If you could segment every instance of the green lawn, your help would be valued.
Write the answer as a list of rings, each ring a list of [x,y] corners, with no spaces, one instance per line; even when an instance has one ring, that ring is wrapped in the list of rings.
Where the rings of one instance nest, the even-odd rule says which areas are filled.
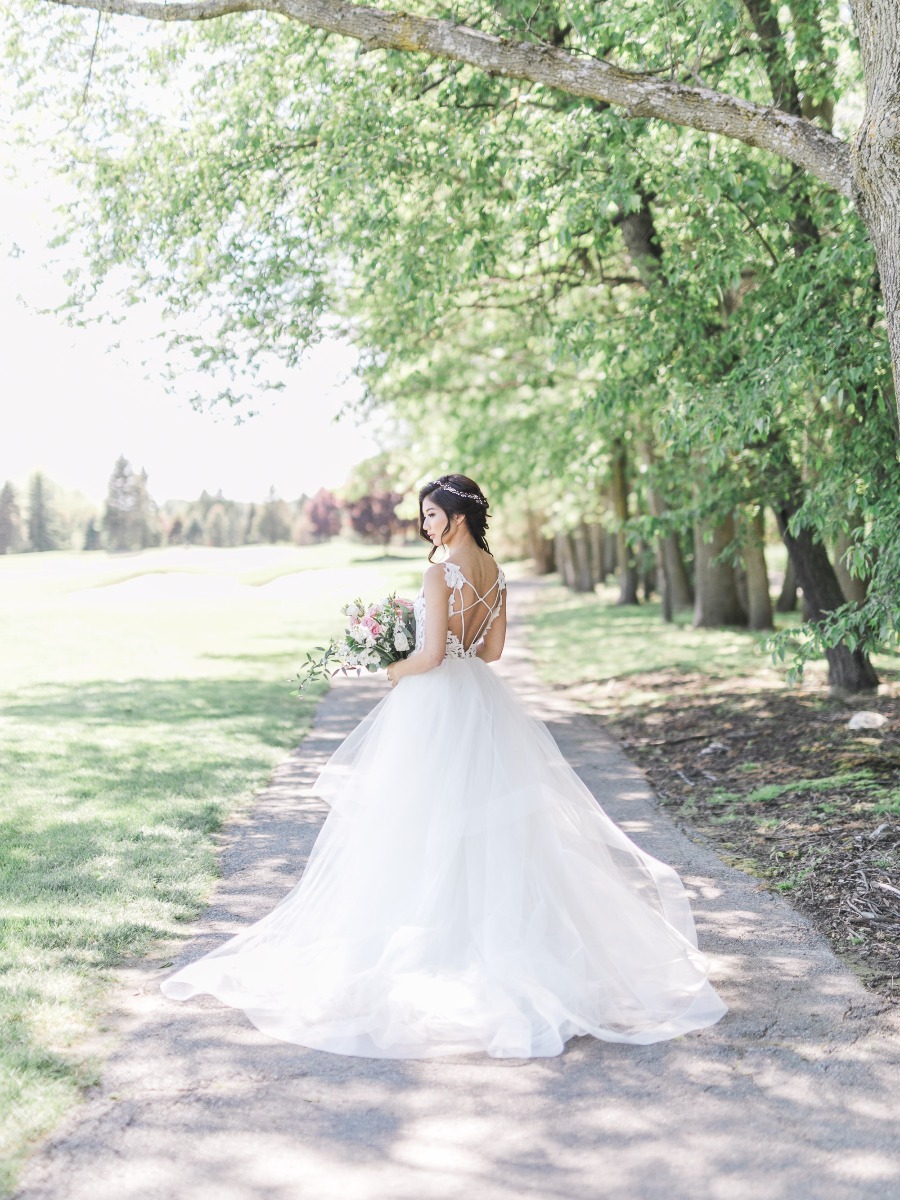
[[[306,650],[341,628],[340,604],[358,594],[375,599],[390,590],[413,595],[421,580],[424,552],[415,548],[386,559],[379,549],[338,542],[313,547],[177,548],[126,556],[55,554],[0,557],[0,1129],[0,1196],[11,1189],[18,1161],[32,1139],[53,1126],[97,1071],[83,1047],[102,1010],[115,966],[145,954],[153,941],[182,933],[210,893],[216,870],[213,835],[227,815],[243,805],[306,730],[321,687],[296,698],[290,682]]]
[[[768,656],[760,650],[767,635],[739,629],[693,629],[689,612],[679,613],[673,623],[662,622],[659,602],[618,607],[615,602],[618,590],[611,586],[600,587],[595,594],[572,593],[550,579],[539,594],[539,604],[529,619],[529,639],[542,675],[548,682],[570,686],[582,683],[596,684],[615,679],[625,684],[633,676],[635,685],[619,698],[636,705],[647,699],[640,677],[659,672],[678,674],[701,672],[710,683],[723,678],[767,676],[769,683],[784,679],[787,667],[773,667]],[[778,617],[779,626],[798,622],[794,613]],[[818,663],[807,670],[811,679],[822,674]]]
[[[529,641],[541,676],[550,683],[570,687],[585,684],[592,692],[592,707],[604,712],[603,688],[615,684],[615,697],[609,706],[609,715],[652,702],[658,704],[688,684],[711,692],[740,678],[748,689],[784,688],[789,663],[774,665],[764,647],[768,635],[740,629],[693,629],[691,612],[679,613],[673,623],[662,622],[659,602],[619,607],[615,602],[618,592],[613,586],[599,587],[594,594],[572,593],[548,577],[539,593],[538,603],[527,619]],[[802,691],[822,694],[827,691],[827,664],[821,659],[805,666]],[[896,673],[900,659],[895,653],[875,657],[876,670]],[[799,614],[775,614],[778,629],[799,623]]]

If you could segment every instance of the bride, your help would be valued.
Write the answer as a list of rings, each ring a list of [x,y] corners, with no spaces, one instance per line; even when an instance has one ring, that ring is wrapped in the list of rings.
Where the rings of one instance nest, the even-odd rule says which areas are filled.
[[[164,994],[181,1001],[204,991],[241,1010],[262,1032],[289,1042],[341,1054],[389,1058],[414,1058],[480,1051],[499,1057],[556,1056],[572,1036],[587,1035],[613,1042],[648,1044],[711,1025],[727,1010],[708,981],[708,961],[698,950],[690,905],[675,871],[640,850],[611,821],[564,759],[549,732],[487,664],[501,657],[506,629],[506,583],[486,541],[488,502],[474,480],[452,473],[426,485],[419,495],[422,534],[447,556],[427,569],[415,609],[417,631],[415,652],[387,668],[392,689],[335,752],[312,789],[332,806],[300,882],[265,918],[162,982]]]

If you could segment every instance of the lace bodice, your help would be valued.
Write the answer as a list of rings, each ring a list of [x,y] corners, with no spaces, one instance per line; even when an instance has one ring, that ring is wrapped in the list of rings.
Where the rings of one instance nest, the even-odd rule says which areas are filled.
[[[475,657],[478,643],[485,637],[502,606],[502,593],[507,586],[503,570],[498,566],[497,579],[484,595],[480,595],[456,563],[447,562],[443,564],[445,582],[451,591],[448,601],[448,616],[458,615],[461,619],[461,638],[448,629],[444,658],[462,659]],[[424,649],[425,633],[425,601],[424,587],[414,601],[413,609],[416,623],[416,651]],[[476,609],[482,610],[476,616],[476,633],[467,650],[465,646],[466,634],[466,615]],[[478,598],[469,605],[463,605],[463,587],[466,583]],[[485,614],[485,604],[489,608]],[[477,626],[479,618],[482,625]]]

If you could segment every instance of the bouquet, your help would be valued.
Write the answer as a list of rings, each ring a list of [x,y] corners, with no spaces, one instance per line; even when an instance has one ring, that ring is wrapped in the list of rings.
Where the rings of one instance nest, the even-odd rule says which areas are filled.
[[[296,677],[298,695],[311,681],[355,668],[358,674],[364,669],[372,671],[387,667],[391,663],[407,657],[415,645],[415,624],[412,602],[398,597],[393,593],[382,600],[365,607],[359,599],[343,606],[341,610],[347,618],[347,627],[342,640],[332,639],[327,646],[315,647],[320,657],[308,652],[306,662]]]

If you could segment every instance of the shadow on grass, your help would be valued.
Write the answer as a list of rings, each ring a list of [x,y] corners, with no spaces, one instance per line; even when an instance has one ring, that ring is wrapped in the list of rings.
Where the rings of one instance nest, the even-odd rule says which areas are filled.
[[[276,746],[288,748],[300,737],[319,699],[320,689],[298,697],[292,695],[290,681],[264,681],[249,679],[203,679],[101,681],[73,684],[43,684],[4,700],[3,716],[41,725],[71,722],[88,727],[103,726],[167,725],[177,728],[192,724],[239,720],[246,736]]]
[[[559,600],[550,599],[533,618],[531,639],[541,655],[561,662],[567,660],[576,666],[571,649],[577,646],[577,669],[564,674],[578,673],[580,678],[598,680],[626,677],[660,670],[732,675],[738,672],[750,674],[773,667],[762,646],[767,634],[740,628],[694,629],[689,613],[679,614],[675,622],[663,623],[658,602],[627,607],[603,602],[598,596],[576,597],[564,593]]]
[[[77,1054],[66,1049],[94,1014],[108,970],[125,959],[144,956],[156,939],[170,937],[202,908],[215,873],[214,834],[232,812],[265,782],[277,762],[302,739],[319,695],[292,696],[289,682],[229,678],[109,681],[43,684],[0,698],[0,910],[4,915],[0,937],[0,1124],[11,1120],[10,1158],[31,1138],[52,1125],[84,1082]]]

